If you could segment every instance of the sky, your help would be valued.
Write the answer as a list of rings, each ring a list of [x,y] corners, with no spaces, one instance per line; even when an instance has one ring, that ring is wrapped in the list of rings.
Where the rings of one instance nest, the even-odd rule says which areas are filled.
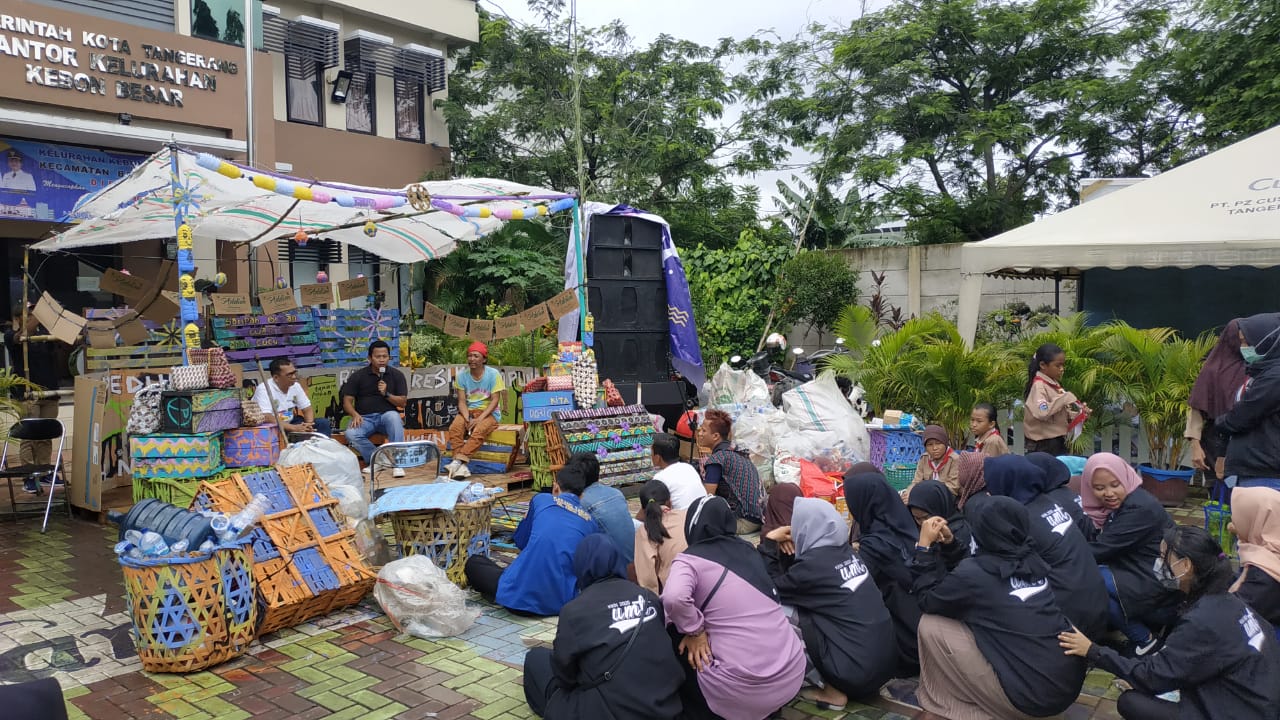
[[[592,27],[602,26],[615,19],[621,20],[638,46],[645,45],[663,33],[709,46],[724,37],[742,39],[763,31],[771,31],[783,39],[791,39],[811,23],[817,22],[835,26],[847,25],[862,9],[864,1],[870,6],[884,5],[883,0],[742,0],[578,0],[577,9],[580,24]],[[737,184],[753,184],[760,188],[762,215],[775,212],[776,180],[787,180],[798,171],[789,169],[735,179]],[[528,8],[525,0],[479,0],[488,11],[503,13],[517,21],[534,22],[537,18]],[[789,162],[803,162],[806,156],[797,153]]]

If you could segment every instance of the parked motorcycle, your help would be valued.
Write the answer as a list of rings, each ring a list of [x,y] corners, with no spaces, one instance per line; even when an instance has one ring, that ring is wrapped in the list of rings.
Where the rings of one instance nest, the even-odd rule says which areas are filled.
[[[749,369],[764,380],[769,389],[772,403],[775,407],[781,407],[783,394],[792,389],[815,378],[817,373],[816,363],[829,356],[848,352],[843,338],[836,338],[834,347],[820,350],[808,355],[799,347],[792,349],[792,367],[789,369],[780,364],[771,361],[777,351],[786,349],[786,339],[778,333],[773,333],[766,341],[765,348],[744,360],[740,355],[734,355],[729,360],[730,366],[737,370]]]

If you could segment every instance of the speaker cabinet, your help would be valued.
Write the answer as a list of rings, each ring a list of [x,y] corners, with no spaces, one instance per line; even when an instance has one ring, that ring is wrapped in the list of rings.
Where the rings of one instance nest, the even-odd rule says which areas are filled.
[[[671,372],[669,361],[669,338],[665,329],[659,332],[602,331],[597,327],[594,347],[600,377],[610,379],[617,383],[646,383],[670,380]]]
[[[596,332],[606,331],[662,332],[665,336],[668,329],[667,308],[665,283],[662,279],[649,281],[597,279],[588,277],[588,307],[595,319]]]

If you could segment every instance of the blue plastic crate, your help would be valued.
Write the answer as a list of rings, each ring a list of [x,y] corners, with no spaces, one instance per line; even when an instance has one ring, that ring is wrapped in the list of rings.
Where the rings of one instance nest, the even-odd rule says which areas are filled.
[[[280,557],[280,553],[271,539],[262,527],[258,524],[249,535],[253,549],[253,558],[255,562],[262,562]]]
[[[296,508],[295,502],[284,483],[275,471],[266,471],[243,476],[243,480],[252,495],[262,494],[267,497],[271,504],[267,514],[273,514]]]
[[[339,533],[342,529],[336,521],[330,508],[323,507],[309,510],[308,513],[317,530],[321,536],[326,538]]]
[[[312,547],[301,550],[293,554],[291,562],[313,593],[317,595],[324,591],[340,589],[341,584],[339,578],[320,555],[317,548]]]
[[[880,430],[884,438],[884,453],[883,466],[888,467],[897,465],[916,464],[925,451],[922,437],[914,432],[907,430]]]

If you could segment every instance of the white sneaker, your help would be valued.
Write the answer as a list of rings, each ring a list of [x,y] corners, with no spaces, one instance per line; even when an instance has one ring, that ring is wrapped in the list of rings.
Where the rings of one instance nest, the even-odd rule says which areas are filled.
[[[471,476],[471,472],[466,464],[459,464],[459,466],[450,476],[455,479],[467,478]]]
[[[393,469],[393,478],[403,478],[406,474],[404,469],[398,467]]]
[[[461,462],[457,460],[453,460],[447,465],[446,465],[442,474],[448,477],[453,477],[461,465]]]

